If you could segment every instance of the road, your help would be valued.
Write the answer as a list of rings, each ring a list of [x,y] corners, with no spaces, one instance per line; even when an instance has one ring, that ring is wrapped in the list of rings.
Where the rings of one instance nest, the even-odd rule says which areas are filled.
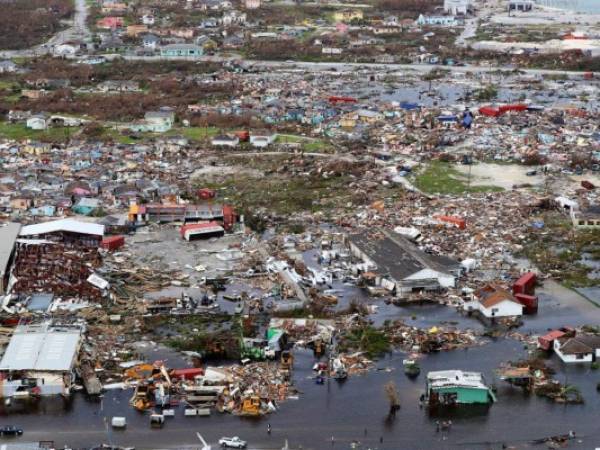
[[[461,34],[457,38],[455,44],[458,46],[464,47],[467,46],[467,40],[475,36],[478,28],[478,18],[472,18],[465,21],[465,26]]]
[[[421,73],[426,73],[435,69],[444,70],[454,73],[488,73],[500,71],[509,72],[513,69],[508,69],[504,66],[478,66],[474,65],[456,66],[445,66],[426,64],[397,64],[367,63],[337,62],[315,62],[254,60],[231,57],[209,56],[196,58],[126,55],[114,55],[106,54],[107,59],[118,58],[135,61],[180,61],[187,60],[199,62],[213,62],[217,63],[243,60],[245,64],[260,68],[297,70],[304,72],[321,72],[325,71],[354,72],[358,69],[370,71],[392,72],[397,71],[413,71]],[[522,72],[531,75],[543,75],[548,74],[581,77],[583,72],[575,71],[540,69],[518,69]]]
[[[85,0],[75,0],[75,11],[73,17],[71,26],[66,29],[61,31],[53,36],[47,41],[41,44],[31,48],[22,50],[14,50],[0,51],[0,57],[4,58],[25,57],[32,57],[39,56],[51,53],[53,48],[57,46],[73,40],[84,40],[90,37],[91,33],[86,23],[88,14],[87,4]]]

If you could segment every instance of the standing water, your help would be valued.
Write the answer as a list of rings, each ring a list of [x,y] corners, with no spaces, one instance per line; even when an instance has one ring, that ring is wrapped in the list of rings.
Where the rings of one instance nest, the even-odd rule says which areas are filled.
[[[571,11],[581,13],[600,14],[600,0],[538,0],[537,3],[543,6],[547,6]]]

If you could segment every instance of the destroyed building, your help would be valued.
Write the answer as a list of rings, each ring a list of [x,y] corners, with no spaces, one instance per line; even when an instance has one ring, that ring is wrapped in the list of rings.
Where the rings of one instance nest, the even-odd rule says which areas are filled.
[[[461,267],[459,263],[447,257],[425,253],[401,235],[385,230],[379,230],[350,235],[347,238],[353,256],[359,258],[371,268],[376,268],[378,285],[397,294],[407,294],[412,292],[437,291],[446,288],[454,287],[461,272]]]
[[[0,362],[0,372],[2,380],[0,393],[4,397],[25,397],[35,395],[69,395],[72,384],[75,379],[75,368],[81,341],[82,330],[79,326],[55,325],[50,322],[43,322],[36,324],[20,325],[16,329]]]

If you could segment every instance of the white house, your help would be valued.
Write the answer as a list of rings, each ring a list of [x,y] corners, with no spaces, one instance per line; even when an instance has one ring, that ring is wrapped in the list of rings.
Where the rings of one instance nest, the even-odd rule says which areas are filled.
[[[27,128],[35,130],[44,130],[48,127],[49,121],[48,117],[44,114],[37,114],[33,115],[27,119],[26,124]]]
[[[534,8],[534,2],[531,0],[510,0],[509,3],[508,7],[509,11],[513,11],[526,12],[532,11]]]
[[[169,109],[161,109],[157,111],[152,111],[145,113],[145,121],[152,125],[155,131],[160,132],[164,132],[170,130],[174,124],[175,120],[175,115],[173,111]]]
[[[13,62],[9,60],[2,60],[4,61],[0,61],[0,73],[10,73],[15,72],[18,70],[18,66]]]
[[[573,225],[576,229],[589,230],[596,229],[600,229],[600,205],[594,205],[582,211],[576,210],[571,209],[571,217]]]
[[[443,7],[446,14],[456,15],[460,14],[465,15],[468,13],[470,6],[471,0],[444,0],[444,4]]]
[[[55,55],[60,56],[72,56],[76,54],[79,49],[78,45],[67,43],[63,43],[65,44],[56,45],[53,50]]]
[[[222,147],[237,147],[239,144],[239,139],[237,136],[223,135],[219,135],[212,138],[211,143],[213,146]]]
[[[247,16],[246,14],[236,10],[232,10],[228,11],[225,11],[222,16],[221,20],[221,24],[224,26],[238,25],[242,25],[246,23]]]
[[[334,55],[338,55],[342,54],[343,50],[342,48],[330,47],[322,47],[322,54]]]
[[[155,17],[154,16],[150,14],[147,14],[142,16],[142,23],[145,25],[154,25],[155,21]]]
[[[250,136],[250,144],[255,147],[264,148],[275,142],[277,135],[276,133],[268,132],[253,132]]]
[[[595,361],[600,357],[600,336],[582,334],[569,337],[562,337],[554,340],[554,351],[561,360],[566,363],[587,363]]]
[[[489,319],[503,317],[513,317],[522,316],[524,306],[515,299],[510,292],[498,287],[492,285],[488,285],[476,291],[473,295],[473,301],[465,302],[464,306],[466,311],[479,311],[485,317]]]
[[[144,48],[152,49],[152,50],[156,49],[160,41],[158,37],[154,35],[150,34],[143,36],[142,43]]]
[[[246,9],[256,9],[260,8],[261,4],[261,0],[244,0],[244,5]]]

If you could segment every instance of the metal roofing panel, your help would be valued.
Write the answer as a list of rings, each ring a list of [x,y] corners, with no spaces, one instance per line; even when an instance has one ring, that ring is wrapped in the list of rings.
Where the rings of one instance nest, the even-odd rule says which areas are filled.
[[[40,235],[60,231],[64,231],[91,235],[104,236],[104,226],[94,223],[84,222],[73,219],[63,219],[26,226],[21,229],[20,236],[31,236]]]
[[[7,223],[0,226],[0,275],[4,274],[6,270],[17,238],[21,229],[21,224],[17,223]]]
[[[27,370],[50,371],[67,371],[71,369],[72,363],[78,348],[80,337],[80,333],[76,331],[63,331],[41,327],[33,330],[25,326],[22,330],[17,329],[11,340],[5,353],[0,363],[0,370]]]

